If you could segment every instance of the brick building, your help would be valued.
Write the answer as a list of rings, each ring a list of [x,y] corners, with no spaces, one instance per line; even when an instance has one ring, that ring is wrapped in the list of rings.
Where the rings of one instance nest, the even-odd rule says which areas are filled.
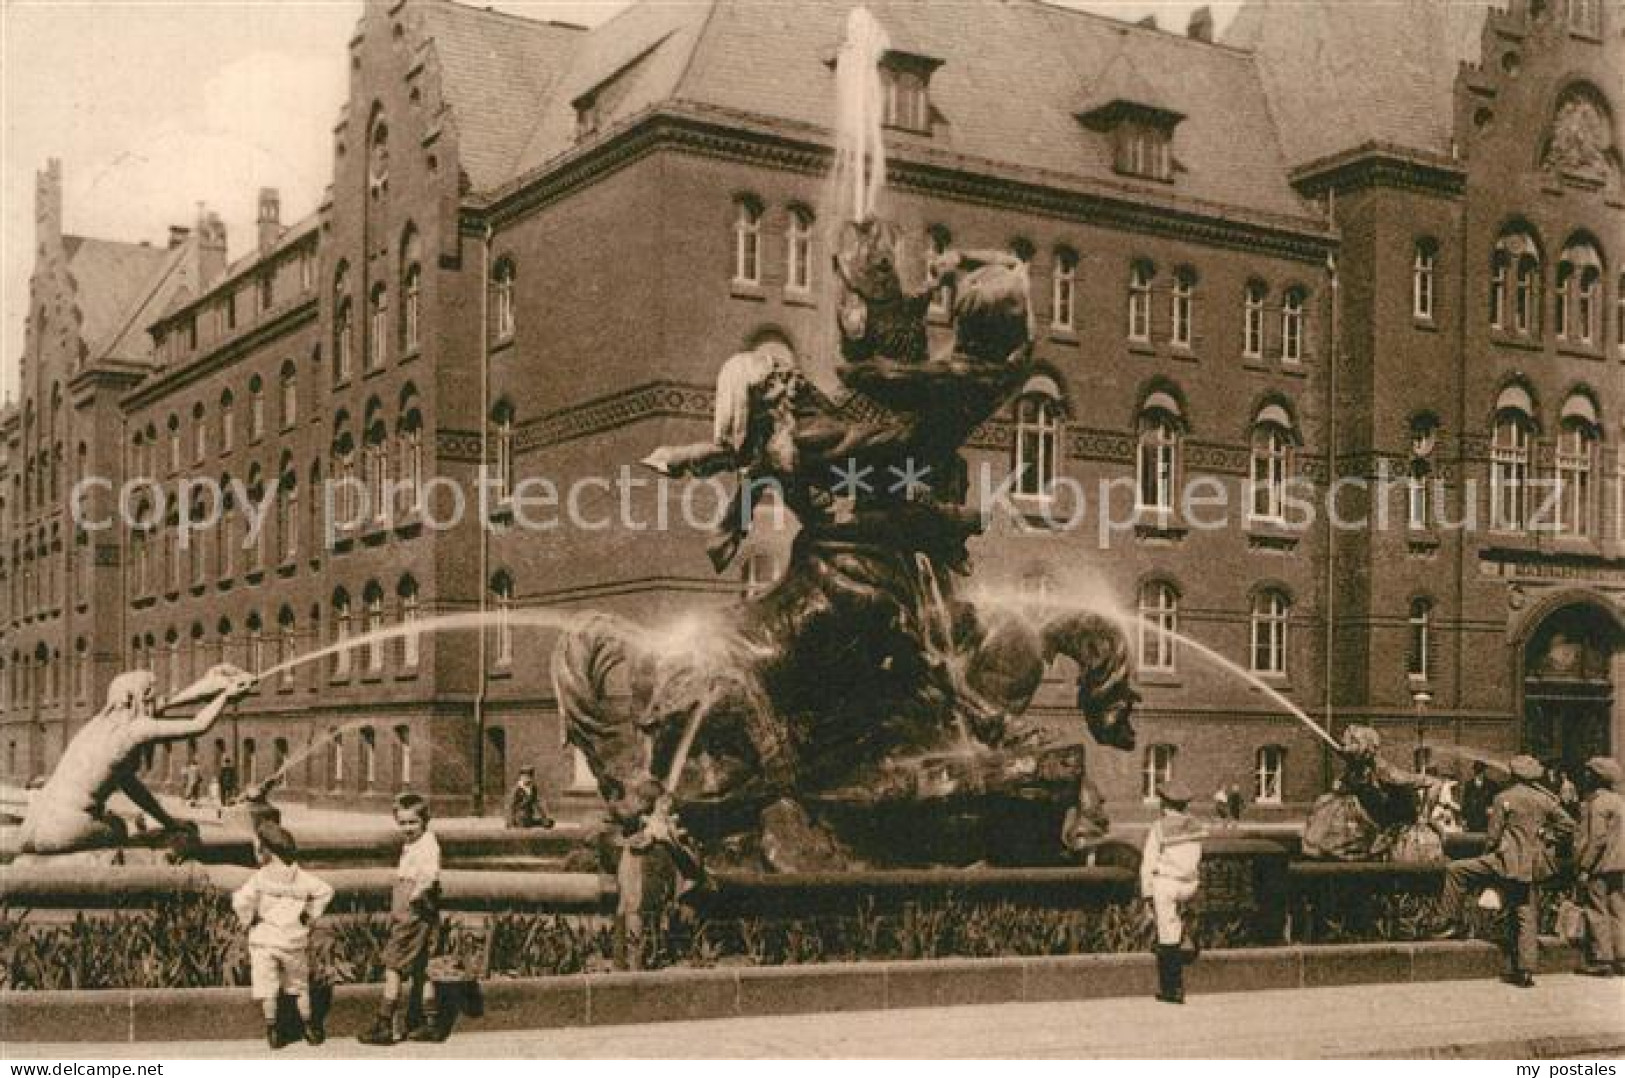
[[[996,482],[1016,473],[1005,513],[973,547],[977,583],[996,593],[1090,595],[1187,634],[1332,724],[1376,722],[1404,756],[1421,738],[1502,752],[1521,746],[1570,757],[1621,745],[1625,583],[1625,328],[1617,9],[1582,0],[1544,6],[1249,4],[1219,43],[1202,15],[1182,35],[1024,1],[966,11],[879,0],[868,5],[889,34],[886,203],[919,264],[943,246],[1010,248],[1030,262],[1038,326],[1036,373],[1006,414],[981,428],[968,456]],[[21,404],[3,419],[4,729],[11,778],[43,769],[119,666],[149,665],[167,687],[221,656],[260,669],[374,627],[460,611],[612,610],[654,623],[763,585],[783,566],[789,535],[762,526],[726,578],[710,573],[703,532],[611,523],[624,504],[643,523],[684,496],[629,467],[656,446],[708,436],[716,367],[743,346],[784,347],[827,383],[831,330],[827,173],[834,53],[847,4],[639,3],[592,31],[427,0],[369,2],[351,44],[351,95],[334,131],[334,181],[315,218],[287,228],[264,191],[255,251],[228,267],[214,226],[99,275],[59,272],[100,242],[52,239],[52,173],[42,181],[41,242]],[[455,811],[498,793],[528,761],[555,793],[583,777],[562,745],[545,663],[552,641],[515,615],[500,631],[407,636],[277,674],[196,752],[260,777],[287,761],[293,796],[362,803],[411,784]],[[1326,785],[1328,763],[1315,738],[1234,673],[1153,629],[1140,632],[1141,750],[1093,753],[1092,771],[1124,810],[1170,770],[1202,789],[1234,782],[1266,806],[1300,806]],[[84,603],[42,602],[41,565],[67,584],[72,521],[40,469],[88,430],[92,474],[151,480],[150,528],[100,533]],[[128,356],[80,328],[81,370],[47,329],[73,290],[121,316]],[[503,493],[537,477],[576,492],[579,525],[533,530]],[[182,537],[179,484],[202,475],[235,491],[221,528]],[[1335,479],[1345,518],[1377,508],[1350,480],[1387,477],[1391,527],[1333,528],[1323,502]],[[55,381],[76,401],[66,438],[43,426]],[[1220,529],[1178,496],[1195,485],[1230,506]],[[1111,542],[1096,542],[1101,483],[1117,485]],[[1563,478],[1548,529],[1535,481]],[[449,528],[454,490],[471,499],[496,496]],[[1065,722],[1063,670],[1039,713]],[[1074,490],[1090,498],[1086,527],[1052,527],[1075,511]],[[154,780],[178,777],[180,751],[151,761]],[[1318,505],[1307,525],[1293,497],[1308,488]]]

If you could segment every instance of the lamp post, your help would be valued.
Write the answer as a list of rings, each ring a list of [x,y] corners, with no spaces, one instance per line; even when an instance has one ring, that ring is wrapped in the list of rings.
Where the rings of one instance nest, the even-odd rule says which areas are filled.
[[[1417,688],[1411,692],[1415,712],[1416,732],[1416,748],[1414,764],[1416,770],[1423,771],[1427,762],[1425,749],[1426,719],[1427,707],[1433,700],[1433,695],[1425,689]]]

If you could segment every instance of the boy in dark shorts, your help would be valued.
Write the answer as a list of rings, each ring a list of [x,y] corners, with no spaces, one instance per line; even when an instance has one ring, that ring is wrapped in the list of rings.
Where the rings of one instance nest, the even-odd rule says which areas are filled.
[[[405,840],[392,891],[390,933],[381,958],[385,971],[384,993],[373,1026],[357,1038],[362,1044],[387,1046],[408,1038],[404,1028],[406,1008],[401,1006],[402,985],[409,980],[413,991],[423,991],[423,1024],[409,1035],[411,1040],[443,1041],[447,1033],[441,1024],[434,989],[426,975],[431,946],[438,925],[440,850],[435,836],[428,830],[430,809],[423,796],[405,792],[395,799],[394,819]]]

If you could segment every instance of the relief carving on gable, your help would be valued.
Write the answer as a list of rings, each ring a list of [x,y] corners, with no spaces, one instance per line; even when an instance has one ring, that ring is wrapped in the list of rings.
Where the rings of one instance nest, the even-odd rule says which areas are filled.
[[[1571,91],[1560,103],[1551,125],[1542,159],[1542,168],[1568,179],[1599,185],[1608,183],[1616,166],[1612,125],[1605,107],[1585,91]]]

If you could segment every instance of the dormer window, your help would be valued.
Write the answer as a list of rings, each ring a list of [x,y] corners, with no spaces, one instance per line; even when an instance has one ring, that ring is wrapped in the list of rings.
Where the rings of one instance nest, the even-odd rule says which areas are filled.
[[[1172,180],[1175,166],[1172,153],[1174,129],[1185,115],[1159,102],[1159,96],[1126,61],[1110,65],[1092,94],[1093,101],[1076,115],[1086,127],[1110,137],[1114,170],[1119,174],[1167,182]]]
[[[928,91],[931,75],[942,61],[929,57],[890,50],[881,61],[881,74],[884,98],[883,121],[885,126],[926,134],[931,134],[931,108]]]

